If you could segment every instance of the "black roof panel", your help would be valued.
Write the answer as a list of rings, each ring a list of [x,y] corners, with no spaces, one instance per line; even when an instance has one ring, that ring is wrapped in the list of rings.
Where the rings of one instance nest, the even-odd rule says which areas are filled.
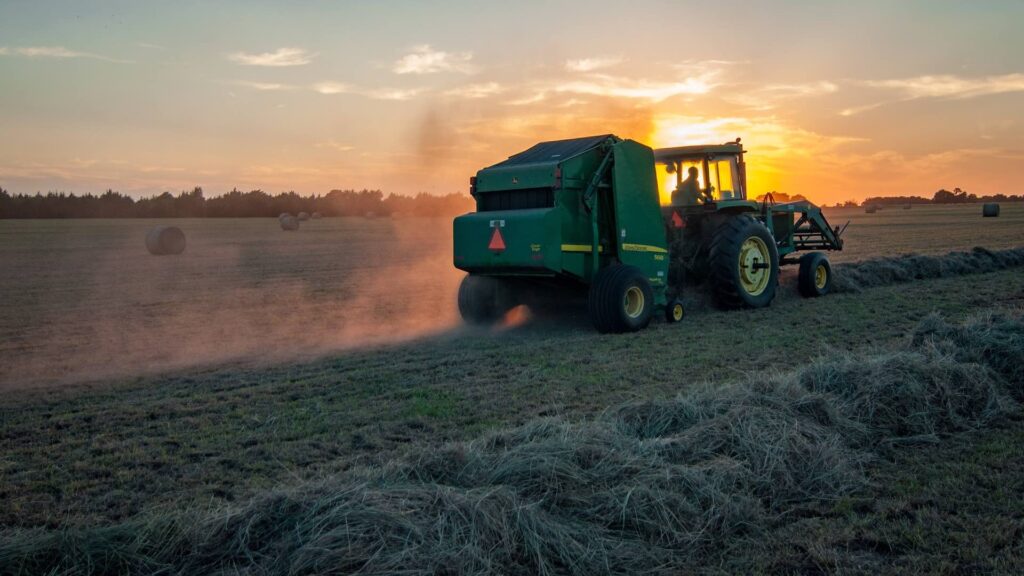
[[[614,135],[607,134],[596,136],[545,142],[539,143],[524,151],[509,157],[508,159],[490,167],[501,167],[536,163],[555,162],[562,161],[580,154],[597,146]]]

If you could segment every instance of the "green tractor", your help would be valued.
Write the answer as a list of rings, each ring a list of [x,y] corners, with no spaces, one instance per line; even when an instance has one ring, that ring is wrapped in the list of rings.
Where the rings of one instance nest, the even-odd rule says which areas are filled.
[[[739,141],[719,145],[682,147],[654,150],[635,141],[605,135],[541,143],[481,171],[469,181],[477,210],[454,219],[454,265],[468,273],[459,288],[458,305],[462,317],[469,323],[486,324],[499,320],[515,305],[557,306],[573,295],[586,295],[588,316],[600,333],[637,331],[647,326],[654,315],[661,312],[670,323],[682,320],[684,313],[680,295],[685,284],[709,283],[717,305],[724,309],[768,307],[775,295],[780,265],[799,264],[799,290],[805,296],[821,296],[829,291],[832,271],[822,250],[842,250],[841,230],[831,228],[818,207],[805,201],[776,204],[770,196],[759,202],[747,199],[744,151]],[[662,207],[656,170],[676,176],[671,203]],[[797,258],[796,251],[810,251]]]

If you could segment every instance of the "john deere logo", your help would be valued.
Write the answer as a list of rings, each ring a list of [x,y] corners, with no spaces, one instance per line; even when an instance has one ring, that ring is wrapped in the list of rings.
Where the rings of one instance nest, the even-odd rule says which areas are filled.
[[[512,179],[512,183],[515,184],[519,183],[518,182],[518,178],[517,177],[513,177]]]
[[[530,245],[532,252],[539,252],[541,248],[541,245],[539,244],[532,244]]]

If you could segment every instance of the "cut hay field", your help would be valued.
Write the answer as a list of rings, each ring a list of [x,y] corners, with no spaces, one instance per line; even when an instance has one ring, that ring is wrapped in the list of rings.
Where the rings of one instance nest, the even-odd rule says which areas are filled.
[[[457,313],[452,297],[461,277],[450,265],[451,232],[448,220],[339,218],[307,221],[297,233],[282,232],[276,219],[84,220],[0,220],[0,261],[5,272],[0,281],[0,389],[150,374],[171,369],[242,359],[269,361],[306,357],[326,351],[403,340],[454,326]],[[180,256],[153,257],[145,249],[145,234],[150,228],[171,223],[185,231],[187,250]]]
[[[189,245],[182,256],[154,257],[145,252],[145,231],[168,222],[152,220],[0,220],[0,260],[5,271],[0,280],[0,389],[149,375],[175,369],[244,360],[273,361],[292,360],[347,348],[394,342],[453,329],[458,323],[454,297],[461,274],[450,266],[451,227],[449,220],[340,218],[305,222],[298,234],[284,233],[272,219],[185,219],[172,221],[185,231]],[[978,246],[1000,249],[1024,244],[1024,205],[1007,204],[1000,219],[981,219],[979,206],[919,207],[866,214],[861,209],[826,212],[835,226],[850,220],[845,251],[831,255],[836,263],[910,252],[936,254]]]
[[[678,326],[656,323],[640,334],[597,336],[578,314],[489,330],[458,329],[453,302],[459,275],[450,268],[448,221],[337,219],[304,224],[299,233],[282,233],[274,220],[180,220],[190,243],[182,258],[148,256],[142,240],[151,221],[0,222],[0,256],[8,273],[0,282],[0,380],[4,389],[0,413],[0,565],[54,552],[43,529],[72,528],[81,553],[117,532],[94,531],[188,510],[202,515],[251,500],[298,505],[267,492],[395,466],[442,448],[545,418],[565,422],[599,422],[623,403],[667,400],[690,390],[785,372],[848,352],[872,354],[909,346],[909,335],[933,312],[954,324],[994,310],[1017,315],[1024,305],[1024,268],[902,283],[803,301],[791,284],[769,309],[723,313],[699,309]],[[1024,566],[1020,473],[1024,468],[1021,417],[1012,411],[981,426],[954,427],[912,437],[912,449],[891,446],[860,462],[868,479],[829,503],[793,507],[795,517],[776,517],[732,542],[732,561],[770,571],[922,572],[1009,571]],[[999,219],[981,219],[979,206],[826,212],[834,225],[852,220],[839,263],[915,252],[937,254],[980,246],[996,249],[1024,246],[1024,206],[1005,204]],[[716,573],[714,559],[693,569]]]

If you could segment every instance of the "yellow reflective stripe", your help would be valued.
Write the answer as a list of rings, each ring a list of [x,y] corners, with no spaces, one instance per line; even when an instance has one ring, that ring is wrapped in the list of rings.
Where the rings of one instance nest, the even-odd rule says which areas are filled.
[[[592,252],[592,246],[585,244],[562,244],[561,248],[563,252]],[[599,247],[599,251],[603,251],[603,247]]]
[[[669,252],[666,249],[655,246],[638,244],[633,244],[625,243],[622,245],[624,250],[628,251],[643,252],[665,253]]]

